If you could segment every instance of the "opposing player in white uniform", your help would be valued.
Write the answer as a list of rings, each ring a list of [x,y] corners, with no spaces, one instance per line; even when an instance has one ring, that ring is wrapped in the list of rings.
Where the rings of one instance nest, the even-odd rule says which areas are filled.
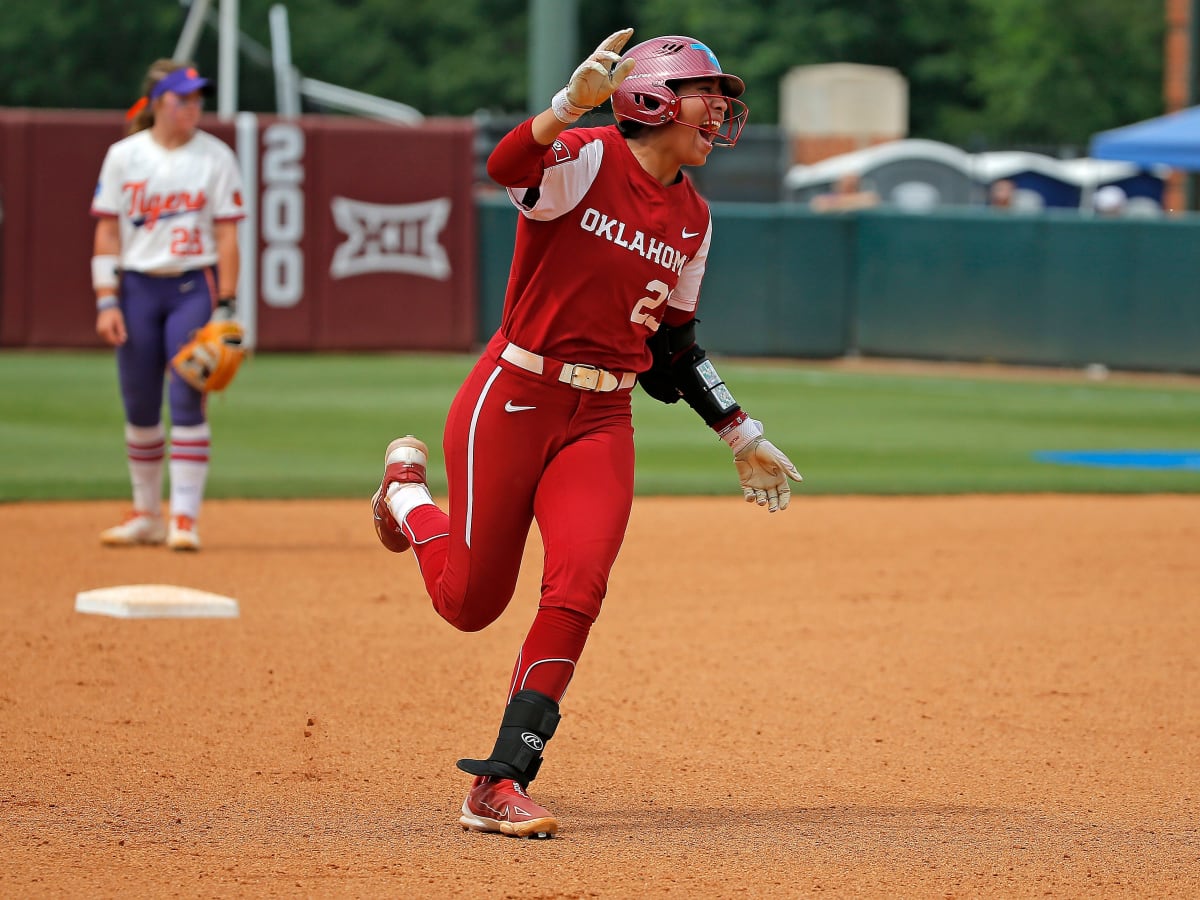
[[[162,420],[164,381],[172,355],[211,317],[233,318],[239,269],[237,222],[244,217],[237,157],[225,143],[198,128],[204,90],[211,84],[192,67],[160,59],[150,67],[141,99],[130,109],[130,135],[111,146],[105,156],[91,209],[96,221],[92,270],[97,310],[96,332],[115,348],[126,422],[125,435],[134,507],[123,522],[101,533],[102,543],[115,546],[166,543],[174,550],[197,550],[201,546],[197,526],[209,465],[210,434],[203,395],[172,372],[169,376],[170,444],[170,520],[162,515],[162,478],[167,435]]]
[[[378,536],[390,551],[413,550],[436,612],[460,631],[478,631],[498,619],[512,598],[528,533],[535,518],[545,547],[539,606],[512,673],[496,743],[487,759],[460,759],[457,766],[475,777],[458,820],[467,829],[521,836],[547,836],[557,831],[557,819],[526,793],[559,722],[559,707],[607,590],[609,574],[625,536],[634,492],[634,450],[630,392],[636,381],[659,400],[688,402],[731,448],[745,497],[773,512],[787,507],[796,469],[739,407],[692,335],[711,234],[710,211],[681,169],[704,164],[714,146],[736,144],[747,113],[741,79],[723,72],[710,48],[686,35],[654,38],[617,57],[632,32],[615,32],[579,67],[548,109],[520,124],[502,139],[488,160],[488,171],[520,212],[501,326],[454,399],[443,439],[449,488],[449,513],[434,505],[425,484],[428,448],[413,436],[395,439],[385,451],[385,476],[372,504]],[[618,125],[564,130],[611,96]]]

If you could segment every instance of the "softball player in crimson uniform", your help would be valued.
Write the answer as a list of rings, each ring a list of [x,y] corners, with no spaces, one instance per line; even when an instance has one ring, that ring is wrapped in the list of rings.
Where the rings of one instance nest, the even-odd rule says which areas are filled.
[[[488,170],[521,213],[501,326],[450,406],[444,437],[450,513],[435,507],[426,488],[427,446],[412,436],[396,439],[386,450],[384,479],[372,502],[377,533],[388,550],[413,549],[436,612],[461,631],[481,630],[496,619],[512,598],[530,525],[536,518],[545,548],[540,606],[515,664],[497,740],[488,759],[460,759],[458,767],[475,776],[459,821],[467,829],[523,836],[549,836],[557,831],[557,820],[526,793],[559,720],[559,706],[601,605],[627,527],[635,484],[630,392],[636,381],[663,402],[688,401],[732,448],[746,498],[774,511],[788,507],[791,479],[801,480],[790,460],[764,438],[761,425],[743,413],[694,338],[694,320],[711,237],[711,214],[680,167],[704,164],[714,145],[735,145],[747,115],[741,79],[724,73],[709,48],[688,36],[659,37],[618,55],[633,30],[612,34],[575,72],[548,109],[518,126],[501,140],[488,161]],[[565,130],[570,123],[611,97],[618,125]]]
[[[97,219],[92,265],[97,307],[96,332],[115,348],[126,422],[125,434],[134,508],[124,521],[100,534],[105,545],[166,544],[176,550],[198,550],[200,545],[196,526],[208,471],[210,436],[203,395],[172,372],[169,377],[170,443],[170,519],[165,522],[161,512],[163,459],[166,451],[166,433],[161,420],[165,374],[172,356],[211,316],[233,317],[239,266],[236,223],[243,217],[239,171],[234,154],[225,143],[197,128],[202,108],[202,93],[210,84],[191,67],[160,59],[150,67],[142,97],[130,111],[130,135],[108,148],[90,211]]]

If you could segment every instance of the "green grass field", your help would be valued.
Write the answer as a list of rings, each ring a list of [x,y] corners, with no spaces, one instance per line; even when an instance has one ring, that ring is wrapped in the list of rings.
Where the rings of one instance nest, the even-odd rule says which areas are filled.
[[[840,371],[803,362],[722,360],[719,368],[745,409],[765,422],[768,436],[789,454],[805,477],[804,492],[815,494],[918,494],[984,492],[1199,492],[1200,474],[1195,468],[1150,470],[1052,465],[1036,462],[1031,454],[1043,450],[1163,449],[1200,451],[1200,387],[1189,382],[1152,384],[1119,379],[1091,383],[1081,377],[1017,380],[935,374],[898,375]],[[247,361],[232,388],[209,399],[214,446],[208,497],[368,497],[378,482],[382,449],[396,435],[412,431],[437,449],[449,400],[475,358],[467,355],[315,355],[262,353]],[[129,496],[116,368],[110,352],[0,352],[0,500],[120,498]],[[639,494],[737,494],[737,484],[727,450],[684,403],[666,407],[634,389]],[[445,490],[440,450],[434,449],[431,489]]]

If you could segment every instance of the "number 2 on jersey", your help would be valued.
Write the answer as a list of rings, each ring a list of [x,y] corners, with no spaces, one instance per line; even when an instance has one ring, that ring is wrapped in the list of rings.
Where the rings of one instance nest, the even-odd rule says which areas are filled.
[[[657,332],[660,322],[650,314],[667,300],[671,291],[669,286],[658,280],[652,280],[646,284],[646,289],[654,293],[649,296],[645,296],[638,300],[633,309],[630,319],[634,323],[643,325],[653,332]]]
[[[171,234],[170,252],[174,255],[183,256],[203,255],[203,241],[199,229],[173,228]]]

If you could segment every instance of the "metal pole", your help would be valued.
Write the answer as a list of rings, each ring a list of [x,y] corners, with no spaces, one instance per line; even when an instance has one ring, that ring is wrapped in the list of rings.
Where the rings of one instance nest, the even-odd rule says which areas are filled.
[[[300,99],[298,81],[295,70],[292,65],[290,45],[290,34],[287,8],[282,4],[274,4],[269,11],[272,60],[275,79],[277,110],[282,117],[294,118],[300,114]]]
[[[1188,11],[1187,46],[1187,77],[1185,106],[1189,108],[1197,103],[1200,92],[1198,81],[1200,77],[1200,20],[1200,0],[1190,0]],[[1192,211],[1197,208],[1197,201],[1200,196],[1200,179],[1194,171],[1184,180],[1184,210]]]
[[[259,247],[258,203],[259,197],[258,173],[259,153],[258,119],[254,113],[242,112],[237,114],[235,121],[236,142],[241,174],[245,217],[239,225],[238,236],[240,262],[237,313],[245,333],[243,345],[246,349],[253,349],[257,342],[257,290]]]
[[[180,63],[194,60],[195,49],[208,12],[210,0],[192,0],[185,22],[172,57],[175,62]]]
[[[424,115],[411,106],[310,78],[301,78],[299,84],[300,93],[315,102],[384,121],[406,124],[417,124],[424,119]]]
[[[218,117],[224,120],[231,120],[238,109],[238,61],[239,19],[238,0],[219,0],[219,42],[217,87],[218,95]]]
[[[1186,106],[1195,105],[1200,94],[1200,62],[1197,58],[1200,45],[1200,0],[1190,0],[1188,12],[1187,73],[1186,96]]]
[[[529,113],[537,113],[547,108],[553,95],[563,86],[578,63],[578,0],[529,0],[529,75],[527,105]]]

